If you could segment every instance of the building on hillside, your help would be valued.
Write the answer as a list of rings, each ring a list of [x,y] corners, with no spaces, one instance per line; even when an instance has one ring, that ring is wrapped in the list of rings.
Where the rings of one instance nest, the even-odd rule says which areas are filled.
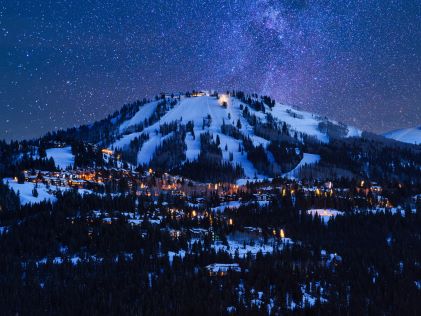
[[[241,268],[238,263],[227,264],[219,263],[214,263],[207,266],[206,267],[207,270],[210,276],[225,276],[227,273],[232,272],[241,272]]]

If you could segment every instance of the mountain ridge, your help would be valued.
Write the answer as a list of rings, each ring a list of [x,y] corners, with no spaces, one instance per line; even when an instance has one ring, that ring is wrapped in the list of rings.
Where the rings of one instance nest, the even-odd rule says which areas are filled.
[[[78,157],[74,166],[90,164],[89,159],[94,159],[95,164],[110,164],[109,156],[101,163],[98,155],[90,154],[89,158],[85,157],[87,152],[93,153],[95,149],[85,149],[83,153],[76,153],[86,144],[112,151],[115,159],[125,161],[135,168],[153,169],[179,175],[199,181],[214,181],[241,182],[282,176],[291,178],[362,177],[390,178],[400,177],[402,172],[411,180],[420,171],[416,169],[419,147],[387,139],[380,135],[372,134],[318,115],[279,103],[269,97],[237,91],[222,93],[198,91],[181,94],[161,94],[153,100],[144,99],[126,105],[103,120],[75,128],[50,133],[31,143],[49,148],[58,142],[71,146]],[[408,157],[408,162],[400,159],[402,155]],[[379,168],[378,162],[386,159]],[[402,165],[402,169],[397,169],[395,165]]]
[[[405,128],[393,130],[382,134],[384,137],[396,140],[401,142],[413,144],[421,144],[421,124],[420,126],[411,128]]]

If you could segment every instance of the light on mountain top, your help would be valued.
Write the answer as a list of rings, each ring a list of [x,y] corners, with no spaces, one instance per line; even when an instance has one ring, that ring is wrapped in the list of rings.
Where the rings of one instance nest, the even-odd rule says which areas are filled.
[[[225,101],[225,104],[229,105],[229,100],[230,102],[229,96],[226,94],[222,94],[218,96],[220,97],[219,98],[218,101],[220,105],[223,105]]]

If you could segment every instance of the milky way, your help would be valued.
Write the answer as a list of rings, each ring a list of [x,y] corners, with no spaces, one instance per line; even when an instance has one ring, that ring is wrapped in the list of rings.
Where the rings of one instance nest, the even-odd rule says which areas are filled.
[[[40,135],[50,130],[87,123],[104,117],[128,102],[145,97],[152,97],[162,91],[184,91],[194,89],[236,89],[270,95],[278,101],[296,106],[371,131],[378,132],[421,124],[421,1],[326,1],[233,1],[181,1],[13,1],[5,0],[0,8],[0,138],[26,138]]]

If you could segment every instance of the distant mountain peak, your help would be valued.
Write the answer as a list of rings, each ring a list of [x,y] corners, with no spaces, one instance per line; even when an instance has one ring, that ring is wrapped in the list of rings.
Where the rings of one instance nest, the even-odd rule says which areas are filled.
[[[407,128],[399,129],[388,132],[383,134],[384,137],[396,140],[402,142],[413,144],[421,144],[421,126],[417,126],[419,127]]]

